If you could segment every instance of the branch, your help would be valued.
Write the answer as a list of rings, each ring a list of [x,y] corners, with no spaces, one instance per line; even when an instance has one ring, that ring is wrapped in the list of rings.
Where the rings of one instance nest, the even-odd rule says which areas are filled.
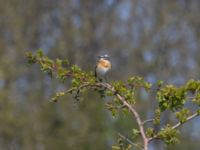
[[[133,146],[138,147],[138,148],[143,149],[143,147],[141,145],[133,143],[131,140],[120,133],[117,134],[121,137],[121,138],[125,140],[130,144]]]
[[[179,122],[172,127],[172,129],[177,129],[178,128],[182,125],[188,121],[192,120],[193,119],[198,116],[200,115],[196,112],[197,113],[195,113],[187,118],[185,122],[183,123]],[[148,142],[152,142],[151,141],[156,139],[160,139],[157,135],[153,137],[148,139]]]
[[[153,122],[155,120],[153,119],[148,119],[144,121],[143,121],[142,125],[143,123],[143,125],[147,123]]]
[[[133,106],[130,105],[125,99],[125,98],[115,91],[114,86],[113,88],[110,84],[106,83],[96,83],[97,86],[103,87],[109,90],[114,93],[117,98],[121,101],[123,105],[129,109],[134,116],[138,125],[143,141],[144,146],[144,150],[147,150],[148,148],[148,138],[146,136],[145,131],[143,126],[143,122],[142,122],[138,113]]]
[[[199,115],[198,113],[194,113],[194,114],[188,117],[184,123],[190,120],[191,120]],[[171,128],[175,129],[181,126],[183,123],[179,122],[176,124]]]
[[[69,90],[65,92],[68,93],[72,93],[74,91],[79,90],[88,86],[90,86],[90,88],[98,87],[102,87],[109,90],[122,102],[122,106],[120,107],[127,107],[129,110],[134,116],[138,125],[142,139],[143,139],[144,149],[145,150],[149,149],[148,148],[148,139],[145,133],[144,127],[143,126],[144,122],[142,122],[140,117],[138,113],[133,106],[128,103],[123,96],[122,96],[118,93],[117,92],[114,88],[114,87],[107,83],[102,83],[102,82],[100,83],[90,84],[86,83],[79,87],[78,89],[76,88],[69,89]]]
[[[58,96],[56,92],[56,96],[53,97],[51,101],[53,102],[57,102],[57,99],[60,97],[69,93],[72,94],[74,92],[76,92],[75,99],[78,99],[79,98],[80,90],[89,86],[91,86],[91,84],[90,83],[86,83],[84,84],[77,88],[78,87],[75,87],[71,88],[64,92],[59,92],[57,93],[61,93],[63,94],[58,94]]]
[[[125,105],[115,106],[112,105],[108,103],[105,104],[108,108],[113,109],[121,109],[127,107]]]

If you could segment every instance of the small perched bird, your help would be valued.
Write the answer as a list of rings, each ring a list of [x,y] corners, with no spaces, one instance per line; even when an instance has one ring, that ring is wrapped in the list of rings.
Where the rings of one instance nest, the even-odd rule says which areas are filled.
[[[109,59],[109,56],[106,54],[98,57],[99,59],[96,65],[95,70],[95,77],[98,77],[101,82],[103,77],[106,81],[106,76],[107,72],[111,69],[111,63]]]

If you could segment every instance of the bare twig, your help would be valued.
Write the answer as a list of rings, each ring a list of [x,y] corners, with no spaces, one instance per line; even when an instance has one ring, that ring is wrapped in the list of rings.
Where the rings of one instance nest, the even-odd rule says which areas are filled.
[[[121,109],[127,107],[125,105],[115,106],[111,105],[113,104],[106,103],[106,106],[111,109]]]
[[[130,144],[135,147],[137,147],[141,149],[143,149],[143,147],[139,144],[134,143],[128,138],[120,133],[118,133],[119,137],[125,140]]]
[[[149,123],[154,121],[154,119],[146,119],[148,120],[144,120],[142,124],[145,125],[143,124]]]

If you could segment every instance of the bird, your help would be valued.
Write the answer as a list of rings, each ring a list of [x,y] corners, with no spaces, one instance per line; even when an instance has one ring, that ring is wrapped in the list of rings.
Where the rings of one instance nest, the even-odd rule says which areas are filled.
[[[112,66],[109,58],[110,58],[108,54],[104,54],[106,55],[102,55],[98,57],[98,59],[95,69],[95,77],[99,79],[101,81],[103,81],[103,78],[107,81],[106,75],[111,68]]]

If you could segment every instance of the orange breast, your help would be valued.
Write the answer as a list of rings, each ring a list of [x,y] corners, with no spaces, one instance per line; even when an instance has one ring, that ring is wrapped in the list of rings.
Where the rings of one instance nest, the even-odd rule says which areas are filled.
[[[100,59],[98,65],[98,67],[104,67],[110,69],[111,68],[111,64],[110,61],[102,59]]]

